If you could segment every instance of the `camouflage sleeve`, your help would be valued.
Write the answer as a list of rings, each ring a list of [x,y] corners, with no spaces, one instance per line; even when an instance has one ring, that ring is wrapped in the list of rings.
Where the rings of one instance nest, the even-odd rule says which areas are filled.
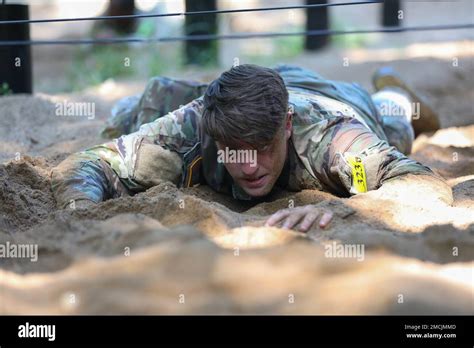
[[[97,203],[106,199],[113,197],[114,193],[118,195],[120,189],[125,190],[118,178],[112,171],[109,161],[114,159],[117,155],[116,147],[114,142],[109,142],[71,155],[52,170],[51,177],[51,186],[58,206],[64,208],[68,205],[74,206],[80,201],[91,201]],[[114,181],[117,189],[113,191]]]
[[[329,191],[346,196],[377,189],[386,181],[407,174],[424,174],[436,176],[429,168],[405,156],[376,135],[356,119],[347,117],[325,119],[326,124],[321,128],[320,136],[310,138],[308,148],[309,154],[308,158],[315,175]]]
[[[199,98],[177,110],[157,119],[153,122],[142,125],[138,131],[118,138],[110,142],[90,148],[84,151],[71,155],[52,171],[52,187],[58,206],[65,207],[73,200],[89,200],[97,203],[104,200],[138,192],[155,185],[160,181],[167,180],[177,183],[182,169],[181,156],[194,146],[198,140],[198,125],[202,110],[202,102]]]

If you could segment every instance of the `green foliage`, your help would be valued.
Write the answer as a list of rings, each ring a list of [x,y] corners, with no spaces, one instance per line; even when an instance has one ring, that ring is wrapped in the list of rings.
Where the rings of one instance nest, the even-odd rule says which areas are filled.
[[[141,58],[142,63],[138,64],[145,69],[139,74],[145,80],[153,76],[161,75],[170,69],[180,67],[183,63],[183,58],[182,49],[180,44],[169,43],[167,44],[152,44],[146,47]]]
[[[79,48],[74,58],[68,73],[70,84],[70,89],[75,90],[82,89],[91,85],[97,85],[110,78],[133,75],[134,69],[133,63],[127,66],[127,57],[131,62],[131,58],[128,54],[130,49],[125,45],[104,45],[91,47]]]
[[[304,36],[287,36],[285,37],[279,37],[275,39],[275,45],[277,49],[277,53],[276,55],[277,59],[281,60],[295,57],[301,54],[304,48]]]
[[[139,25],[136,31],[136,34],[141,37],[152,38],[156,32],[156,22],[153,20],[147,19],[143,19],[145,20],[140,21]]]
[[[13,93],[9,87],[8,83],[4,82],[0,85],[0,96],[4,95],[8,95]]]
[[[162,55],[164,52],[159,48],[161,44],[150,43],[148,44],[117,44],[90,46],[85,46],[78,48],[74,55],[73,61],[68,72],[68,80],[69,90],[79,90],[102,83],[107,79],[128,78],[143,79],[147,80],[151,76],[161,74],[166,66],[173,65],[173,61],[166,62]],[[146,38],[153,38],[157,29],[155,20],[145,19],[139,22],[137,30],[132,36]],[[97,32],[92,31],[92,36],[97,35],[101,32],[95,29]]]
[[[272,54],[254,54],[248,55],[243,58],[246,60],[251,61],[256,64],[264,65],[269,66],[286,61],[292,58],[296,57],[302,53],[304,49],[304,36],[294,35],[296,36],[286,36],[273,38],[266,40],[271,40]],[[293,28],[293,30],[298,31],[302,31],[304,28]]]
[[[374,34],[347,34],[343,35],[332,35],[331,39],[331,43],[339,47],[346,48],[357,48],[366,47],[372,40]],[[348,31],[356,29],[340,21],[335,20],[333,25],[331,29],[333,30]]]
[[[209,48],[203,49],[198,46],[194,49],[190,55],[192,57],[188,64],[196,64],[202,67],[207,67],[205,68],[214,67],[217,65],[218,55],[218,41],[214,40],[210,42]],[[183,48],[183,55],[186,54]]]

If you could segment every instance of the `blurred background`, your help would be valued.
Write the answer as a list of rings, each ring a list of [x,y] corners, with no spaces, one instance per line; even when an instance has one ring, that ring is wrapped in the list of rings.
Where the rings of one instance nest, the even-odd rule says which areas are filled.
[[[183,42],[118,44],[110,45],[52,45],[32,47],[33,79],[33,91],[51,94],[73,92],[108,81],[136,82],[142,86],[150,76],[166,75],[210,80],[220,71],[238,63],[252,63],[270,66],[282,62],[299,64],[322,72],[326,71],[335,78],[347,77],[337,72],[344,62],[350,63],[431,57],[448,60],[472,54],[472,29],[440,31],[338,35],[326,39],[313,37],[316,42],[310,42],[303,36],[225,40],[187,44]],[[108,21],[91,21],[30,24],[30,35],[32,40],[52,40],[121,37],[142,37],[147,38],[177,36],[196,33],[212,33],[221,34],[276,32],[299,32],[327,25],[329,29],[340,30],[373,29],[383,27],[383,4],[365,4],[364,5],[336,6],[327,9],[327,18],[319,11],[303,9],[221,14],[204,16],[141,18],[136,20]],[[30,19],[82,17],[125,14],[170,13],[211,9],[235,9],[298,5],[319,2],[299,0],[213,0],[209,1],[161,0],[58,0],[33,1],[21,2],[29,5]],[[415,26],[474,23],[474,0],[435,1],[401,0],[395,13],[401,26]],[[330,4],[349,1],[331,0]],[[7,5],[19,1],[6,1]],[[9,92],[5,87],[2,93]]]

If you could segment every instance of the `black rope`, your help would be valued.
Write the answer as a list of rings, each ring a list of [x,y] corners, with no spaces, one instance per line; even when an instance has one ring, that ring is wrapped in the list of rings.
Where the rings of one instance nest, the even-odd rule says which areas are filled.
[[[210,10],[202,11],[184,12],[157,14],[159,13],[149,14],[123,15],[117,16],[108,16],[86,17],[73,18],[51,19],[28,19],[20,20],[0,21],[0,24],[25,24],[66,22],[81,21],[113,20],[121,19],[138,18],[161,17],[192,16],[191,15],[217,14],[228,13],[255,12],[262,11],[288,10],[293,9],[302,9],[322,7],[348,6],[352,5],[375,4],[384,2],[384,0],[372,0],[368,1],[352,2],[339,3],[317,4],[273,7],[259,8],[234,9],[230,10]]]
[[[195,41],[210,40],[233,39],[260,38],[267,38],[287,36],[309,36],[332,35],[360,34],[383,33],[395,33],[413,31],[448,30],[474,28],[474,24],[470,23],[468,24],[460,24],[429,26],[419,26],[373,29],[362,29],[349,31],[337,30],[316,30],[300,32],[279,32],[257,33],[243,33],[223,35],[214,34],[194,35],[154,38],[116,38],[65,40],[34,40],[0,41],[0,46],[42,45],[69,45],[92,44],[140,43],[168,42],[179,41]]]

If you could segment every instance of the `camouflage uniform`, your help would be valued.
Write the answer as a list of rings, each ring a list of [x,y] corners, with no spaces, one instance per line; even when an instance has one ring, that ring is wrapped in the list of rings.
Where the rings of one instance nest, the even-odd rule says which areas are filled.
[[[289,92],[289,106],[293,113],[293,132],[289,142],[289,152],[283,170],[275,186],[292,191],[307,189],[325,190],[341,196],[348,196],[380,187],[385,181],[409,173],[434,175],[430,169],[407,157],[389,143],[408,153],[414,136],[409,121],[402,117],[381,116],[370,95],[357,84],[325,80],[315,73],[298,67],[283,65],[275,68],[282,76]],[[157,163],[148,157],[144,164],[140,160],[142,151],[158,146],[178,154],[182,161],[181,176],[173,181],[182,188],[205,183],[216,191],[231,194],[237,199],[252,199],[232,179],[222,163],[218,163],[216,143],[199,127],[203,106],[202,96],[207,85],[188,81],[178,81],[159,77],[151,80],[141,98],[131,97],[119,103],[113,111],[114,117],[104,131],[105,136],[125,134],[114,140],[70,156],[52,171],[52,188],[59,206],[64,207],[72,200],[90,200],[96,202],[142,191],[153,185],[156,180],[140,175],[142,167],[155,166],[166,168],[171,163]],[[363,189],[358,185],[359,175],[364,176]],[[363,172],[357,170],[363,164]]]

